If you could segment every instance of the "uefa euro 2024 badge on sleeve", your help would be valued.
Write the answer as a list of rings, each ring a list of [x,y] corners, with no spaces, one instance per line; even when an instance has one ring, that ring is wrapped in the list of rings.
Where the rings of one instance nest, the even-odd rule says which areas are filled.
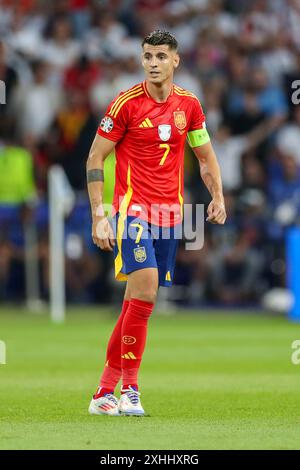
[[[104,132],[108,133],[112,131],[114,125],[113,121],[110,117],[106,116],[101,120],[100,127]]]

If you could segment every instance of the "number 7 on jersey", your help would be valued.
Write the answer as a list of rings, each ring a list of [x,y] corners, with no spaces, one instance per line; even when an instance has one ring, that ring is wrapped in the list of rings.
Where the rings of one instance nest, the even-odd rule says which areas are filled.
[[[159,164],[159,165],[163,165],[170,151],[170,147],[169,144],[161,144],[160,143],[159,148],[163,148],[166,149],[162,158]]]

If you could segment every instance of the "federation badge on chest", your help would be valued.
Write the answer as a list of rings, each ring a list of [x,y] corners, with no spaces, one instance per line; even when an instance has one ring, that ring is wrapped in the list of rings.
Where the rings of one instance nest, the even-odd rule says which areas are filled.
[[[145,247],[137,247],[139,248],[134,248],[134,256],[136,261],[140,263],[144,262],[147,258]]]
[[[170,139],[171,135],[171,125],[159,125],[158,128],[158,132],[159,136],[162,141],[167,141]]]
[[[184,111],[176,111],[172,114],[174,114],[174,122],[177,129],[181,130],[185,129],[186,125],[187,125],[186,120],[186,116]]]

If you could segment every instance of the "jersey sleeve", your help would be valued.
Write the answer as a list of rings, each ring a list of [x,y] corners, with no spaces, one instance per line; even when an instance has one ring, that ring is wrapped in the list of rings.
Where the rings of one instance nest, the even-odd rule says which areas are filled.
[[[117,105],[118,100],[122,93],[112,101],[108,107],[105,114],[100,123],[97,132],[97,134],[114,142],[120,141],[123,137],[125,133],[127,126],[127,115],[126,106],[122,106],[120,110],[118,110]],[[117,110],[119,112],[114,112]]]
[[[200,146],[205,144],[210,141],[210,137],[206,128],[205,117],[202,107],[200,103],[197,99],[194,99],[193,102],[192,115],[189,130],[187,136],[188,142],[191,148]]]

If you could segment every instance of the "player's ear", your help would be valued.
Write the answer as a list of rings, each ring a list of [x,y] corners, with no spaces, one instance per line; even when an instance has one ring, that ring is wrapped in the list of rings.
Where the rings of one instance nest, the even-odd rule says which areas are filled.
[[[174,68],[177,68],[178,67],[180,62],[180,58],[178,53],[177,52],[174,56],[174,62],[173,60]]]

